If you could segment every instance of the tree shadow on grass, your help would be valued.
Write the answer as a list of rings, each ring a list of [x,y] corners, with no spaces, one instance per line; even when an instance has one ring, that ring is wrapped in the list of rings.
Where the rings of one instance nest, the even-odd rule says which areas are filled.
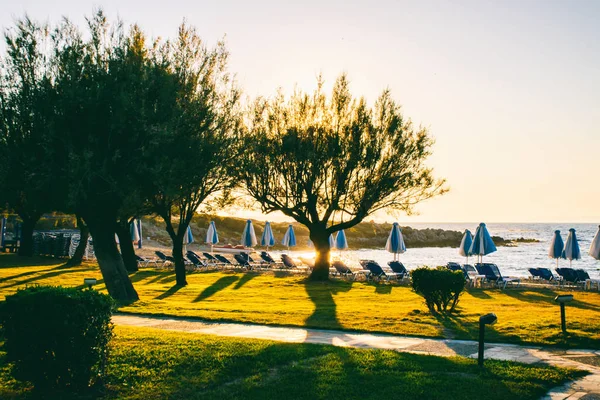
[[[175,285],[162,294],[156,297],[155,298],[155,299],[162,300],[167,298],[171,296],[184,287],[179,285]]]
[[[473,289],[469,290],[466,290],[465,292],[476,298],[483,299],[491,299],[492,297],[482,289]]]
[[[558,305],[553,299],[559,294],[552,290],[537,291],[533,292],[529,290],[505,290],[503,293],[518,300],[529,303],[543,303],[556,308]],[[568,307],[573,307],[585,310],[600,311],[600,306],[577,300],[577,294],[574,292],[574,301],[568,303]]]
[[[239,279],[237,276],[226,276],[219,279],[210,286],[205,289],[192,301],[193,303],[201,301],[209,297],[213,296],[213,295],[231,285]]]
[[[375,287],[375,292],[379,294],[391,294],[392,290],[392,286],[388,284],[376,284]]]
[[[36,281],[61,275],[67,273],[72,272],[72,269],[62,269],[58,270],[56,269],[52,269],[51,272],[44,273],[37,276],[32,277],[9,284],[1,287],[2,288],[8,288],[16,286],[25,285],[29,283],[36,282]]]
[[[257,276],[257,274],[251,273],[245,273],[237,282],[233,288],[234,290],[238,290],[239,289],[246,283]]]
[[[305,321],[305,326],[324,327],[331,329],[341,329],[342,327],[337,319],[336,304],[332,296],[341,292],[348,292],[352,287],[352,283],[339,281],[314,282],[307,279],[304,283],[307,293],[315,307],[313,313]]]

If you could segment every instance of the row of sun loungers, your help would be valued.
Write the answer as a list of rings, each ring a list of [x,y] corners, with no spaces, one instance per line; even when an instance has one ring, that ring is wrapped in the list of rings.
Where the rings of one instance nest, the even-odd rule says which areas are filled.
[[[497,265],[490,263],[478,263],[473,266],[468,264],[462,265],[450,261],[446,266],[449,269],[455,271],[462,271],[466,280],[469,285],[474,286],[485,283],[492,283],[495,285],[504,289],[510,284],[519,286],[521,282],[520,278],[504,276],[501,273]]]

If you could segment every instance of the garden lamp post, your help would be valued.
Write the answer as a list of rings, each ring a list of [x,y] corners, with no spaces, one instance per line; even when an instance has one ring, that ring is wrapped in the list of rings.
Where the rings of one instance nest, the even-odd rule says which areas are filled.
[[[98,281],[94,278],[84,278],[84,285],[88,287],[90,290],[97,282]]]
[[[479,338],[478,361],[478,365],[483,368],[484,354],[484,341],[485,325],[491,325],[497,322],[497,317],[494,313],[490,313],[480,317],[479,322]]]
[[[565,305],[568,301],[569,302],[573,300],[573,295],[557,295],[554,300],[558,303],[560,304],[561,316],[561,327],[563,334],[567,334],[566,326]]]

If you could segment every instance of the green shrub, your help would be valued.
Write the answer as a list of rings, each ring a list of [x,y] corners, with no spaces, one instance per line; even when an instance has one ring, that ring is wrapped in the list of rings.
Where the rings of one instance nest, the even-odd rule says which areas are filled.
[[[6,296],[6,301],[0,304],[0,320],[7,360],[13,363],[12,373],[15,379],[31,382],[36,388],[49,389],[79,389],[89,386],[98,377],[102,376],[107,355],[108,344],[112,336],[112,325],[110,321],[114,301],[108,296],[90,289],[82,290],[71,288],[37,286],[19,290],[15,295]]]
[[[421,267],[411,272],[412,286],[413,290],[418,294],[424,297],[426,305],[432,313],[439,312],[453,311],[458,303],[460,295],[464,289],[465,285],[465,279],[462,271],[452,271],[444,267],[438,267],[434,269],[426,267]]]

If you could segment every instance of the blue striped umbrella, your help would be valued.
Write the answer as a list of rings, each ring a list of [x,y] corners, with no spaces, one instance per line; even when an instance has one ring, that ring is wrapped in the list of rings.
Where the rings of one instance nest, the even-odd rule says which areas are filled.
[[[193,243],[194,243],[194,238],[191,229],[192,228],[188,225],[183,239],[184,249],[184,254],[187,253],[187,245]]]
[[[340,249],[340,254],[341,256],[341,251],[346,249],[348,248],[348,244],[346,236],[344,230],[341,230],[337,232],[335,240],[335,246],[339,251]]]
[[[562,258],[564,259],[565,257],[563,253],[564,247],[564,243],[560,234],[560,230],[555,230],[553,238],[550,246],[548,256],[553,259],[556,259],[557,265],[557,269],[559,265],[559,259]]]
[[[482,257],[496,251],[496,247],[486,227],[485,223],[480,223],[476,230],[469,252],[474,255],[478,255],[480,258],[480,262],[482,262]]]
[[[206,240],[205,243],[210,244],[211,248],[211,254],[213,251],[213,247],[214,245],[219,243],[219,241],[217,229],[215,224],[214,221],[211,221],[207,230]]]
[[[271,227],[270,222],[266,221],[261,239],[261,245],[266,247],[267,252],[269,248],[270,247],[275,245],[275,241],[273,232]]]
[[[184,237],[184,244],[189,244],[194,243],[194,238],[190,226],[188,226]]]
[[[140,239],[139,232],[136,225],[136,221],[134,219],[130,224],[130,233],[131,239],[134,244],[136,244],[138,243]]]
[[[290,224],[287,229],[282,241],[282,244],[288,248],[288,252],[290,247],[296,246],[296,239],[294,231],[293,226]]]
[[[6,217],[2,217],[2,218],[0,221],[0,248],[4,248],[4,241],[6,226]]]
[[[406,252],[406,247],[404,242],[402,233],[399,224],[396,222],[394,222],[386,243],[385,249],[389,252],[394,254],[394,261],[396,261],[399,254]]]
[[[568,259],[570,263],[569,266],[571,267],[572,260],[577,260],[581,258],[581,254],[576,235],[575,228],[570,228],[568,236],[565,245],[563,253],[564,258]]]
[[[333,234],[330,234],[329,239],[328,237],[329,245],[330,249],[335,249],[335,240]]]
[[[590,246],[589,253],[590,256],[597,260],[600,260],[600,225],[599,228]]]
[[[468,264],[468,259],[471,254],[472,256],[472,253],[470,253],[470,249],[473,241],[473,237],[470,231],[471,230],[466,229],[462,238],[459,249],[459,255],[466,257],[466,264]]]
[[[143,236],[142,233],[142,224],[141,219],[137,219],[137,228],[139,237],[138,244],[138,248],[141,249],[142,247]]]
[[[242,232],[241,244],[246,247],[251,247],[256,246],[257,242],[256,236],[255,233],[252,222],[251,220],[247,220],[246,223],[243,233]]]

